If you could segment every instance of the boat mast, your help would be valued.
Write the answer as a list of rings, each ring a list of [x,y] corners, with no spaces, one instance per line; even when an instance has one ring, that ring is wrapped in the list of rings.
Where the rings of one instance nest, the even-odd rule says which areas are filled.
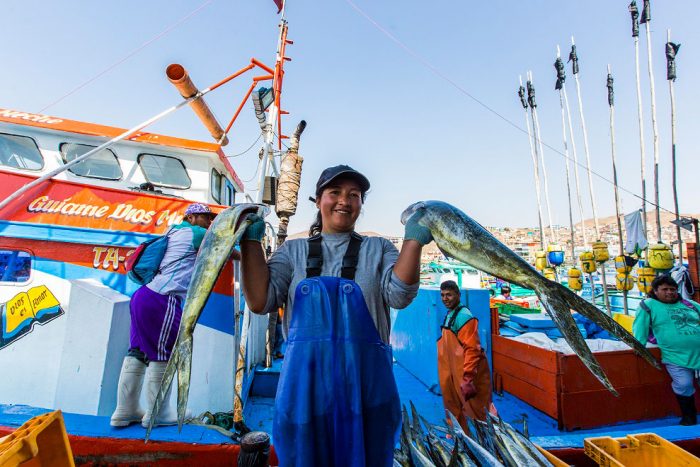
[[[576,185],[577,201],[579,209],[581,221],[581,225],[582,241],[584,246],[587,245],[587,235],[586,231],[581,189],[579,176],[577,152],[574,134],[571,113],[568,98],[564,82],[564,86],[562,87],[566,111],[569,131],[572,151],[575,181]],[[578,73],[578,58],[576,53],[576,49],[573,36],[571,37],[572,47],[568,60],[572,62],[572,70],[574,74]]]
[[[658,125],[656,115],[655,90],[655,85],[652,62],[652,54],[650,22],[651,21],[650,4],[650,0],[644,0],[640,23],[645,24],[647,43],[647,56],[649,80],[650,84],[651,106],[652,129],[653,139],[654,168],[655,207],[657,230],[657,242],[662,243],[660,211],[659,180],[659,140]]]
[[[671,42],[671,33],[669,28],[667,31],[667,41],[665,49],[667,61],[667,78],[669,86],[671,105],[671,124],[672,146],[672,179],[677,236],[678,246],[678,262],[679,266],[683,266],[682,255],[681,225],[679,209],[677,187],[676,143],[676,120],[675,103],[674,82],[676,78],[676,74],[675,57],[681,45]]]
[[[643,108],[641,90],[639,55],[639,13],[635,0],[632,0],[628,8],[630,12],[632,21],[632,35],[634,39],[635,55],[635,63],[637,103],[639,135],[640,143],[641,169],[642,201],[643,227],[645,239],[648,235],[647,201],[646,190],[646,164],[643,117]]]
[[[618,231],[619,249],[619,255],[625,258],[621,218],[621,211],[616,163],[615,139],[614,122],[614,91],[613,87],[614,83],[610,65],[608,65],[608,72],[606,85],[608,89],[608,101],[610,112],[610,125],[611,153],[613,173],[613,181],[615,198],[616,218]],[[624,283],[622,288],[623,296],[624,315],[628,315],[628,300],[627,281],[629,272],[624,272]]]
[[[530,147],[530,152],[533,163],[533,169],[536,192],[537,205],[538,211],[538,222],[540,233],[540,247],[543,252],[545,248],[545,234],[543,226],[541,198],[540,187],[539,168],[537,152],[537,148],[533,141],[528,112],[528,103],[525,89],[522,84],[522,76],[519,76],[519,82],[520,84],[518,94],[522,107],[523,105],[526,123],[526,127],[528,131],[528,139]]]
[[[569,163],[569,154],[567,137],[566,110],[564,102],[564,85],[566,76],[563,63],[560,56],[560,49],[557,44],[557,57],[554,65],[557,72],[557,79],[555,87],[559,92],[562,124],[562,131],[565,161],[566,183],[568,203],[568,211],[570,224],[571,260],[575,265],[575,230],[573,221],[572,206]]]
[[[535,137],[538,143],[540,157],[543,176],[545,199],[549,223],[549,226],[552,242],[556,243],[557,239],[555,234],[553,225],[554,223],[551,211],[551,207],[549,199],[548,181],[543,146],[541,138],[540,127],[536,109],[537,107],[535,97],[535,89],[532,83],[533,80],[531,71],[529,71],[527,84],[528,94],[528,100],[530,104],[535,131]]]

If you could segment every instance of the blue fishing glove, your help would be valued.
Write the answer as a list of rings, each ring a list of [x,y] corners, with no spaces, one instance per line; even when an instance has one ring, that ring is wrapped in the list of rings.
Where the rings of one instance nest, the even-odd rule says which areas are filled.
[[[422,217],[422,213],[417,212],[408,219],[405,225],[405,229],[404,240],[416,240],[422,247],[434,240],[430,229],[420,224],[419,222]]]
[[[259,242],[261,242],[265,234],[266,229],[266,225],[264,219],[256,214],[252,214],[248,219],[252,222],[247,228],[243,234],[240,240],[249,240]]]

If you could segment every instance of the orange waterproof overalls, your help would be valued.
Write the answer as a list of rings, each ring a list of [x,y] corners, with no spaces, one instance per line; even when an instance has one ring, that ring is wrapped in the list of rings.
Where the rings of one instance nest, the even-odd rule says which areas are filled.
[[[444,406],[456,417],[461,425],[465,427],[467,417],[485,420],[487,411],[491,408],[491,382],[489,368],[478,334],[478,320],[474,318],[466,307],[460,305],[455,309],[448,312],[441,328],[441,337],[438,341],[438,371]],[[472,382],[476,388],[476,396],[466,401],[459,386],[464,379]]]

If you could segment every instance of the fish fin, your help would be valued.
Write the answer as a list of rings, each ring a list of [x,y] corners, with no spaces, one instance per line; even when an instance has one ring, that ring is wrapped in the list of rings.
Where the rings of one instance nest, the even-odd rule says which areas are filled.
[[[542,282],[537,284],[536,292],[550,316],[569,344],[584,364],[609,391],[617,397],[619,394],[612,385],[604,371],[596,359],[582,336],[572,315],[566,292],[576,296],[562,285],[552,281]]]
[[[179,360],[180,356],[177,350],[178,348],[176,341],[175,349],[172,353],[164,372],[160,387],[151,411],[151,417],[148,422],[148,426],[145,438],[145,442],[148,442],[156,418],[159,413],[164,402],[165,395],[174,377],[177,366],[177,361]]]
[[[189,334],[178,346],[178,352],[179,356],[177,364],[178,380],[177,406],[178,422],[178,432],[181,432],[182,427],[185,418],[189,392],[191,373],[192,359],[193,337]]]
[[[604,329],[617,337],[631,347],[648,362],[657,369],[661,369],[660,365],[646,347],[641,343],[623,327],[608,315],[600,310],[595,306],[569,290],[565,287],[557,284],[564,292],[560,293],[567,303],[569,307],[580,313],[587,318]]]

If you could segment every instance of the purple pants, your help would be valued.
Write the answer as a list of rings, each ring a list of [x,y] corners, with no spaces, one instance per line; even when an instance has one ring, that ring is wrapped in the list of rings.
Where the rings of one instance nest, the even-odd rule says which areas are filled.
[[[149,361],[168,361],[177,336],[182,313],[181,298],[175,295],[163,295],[150,290],[147,286],[142,286],[133,295],[130,302],[131,325],[130,332],[130,349],[137,349],[144,353]]]

